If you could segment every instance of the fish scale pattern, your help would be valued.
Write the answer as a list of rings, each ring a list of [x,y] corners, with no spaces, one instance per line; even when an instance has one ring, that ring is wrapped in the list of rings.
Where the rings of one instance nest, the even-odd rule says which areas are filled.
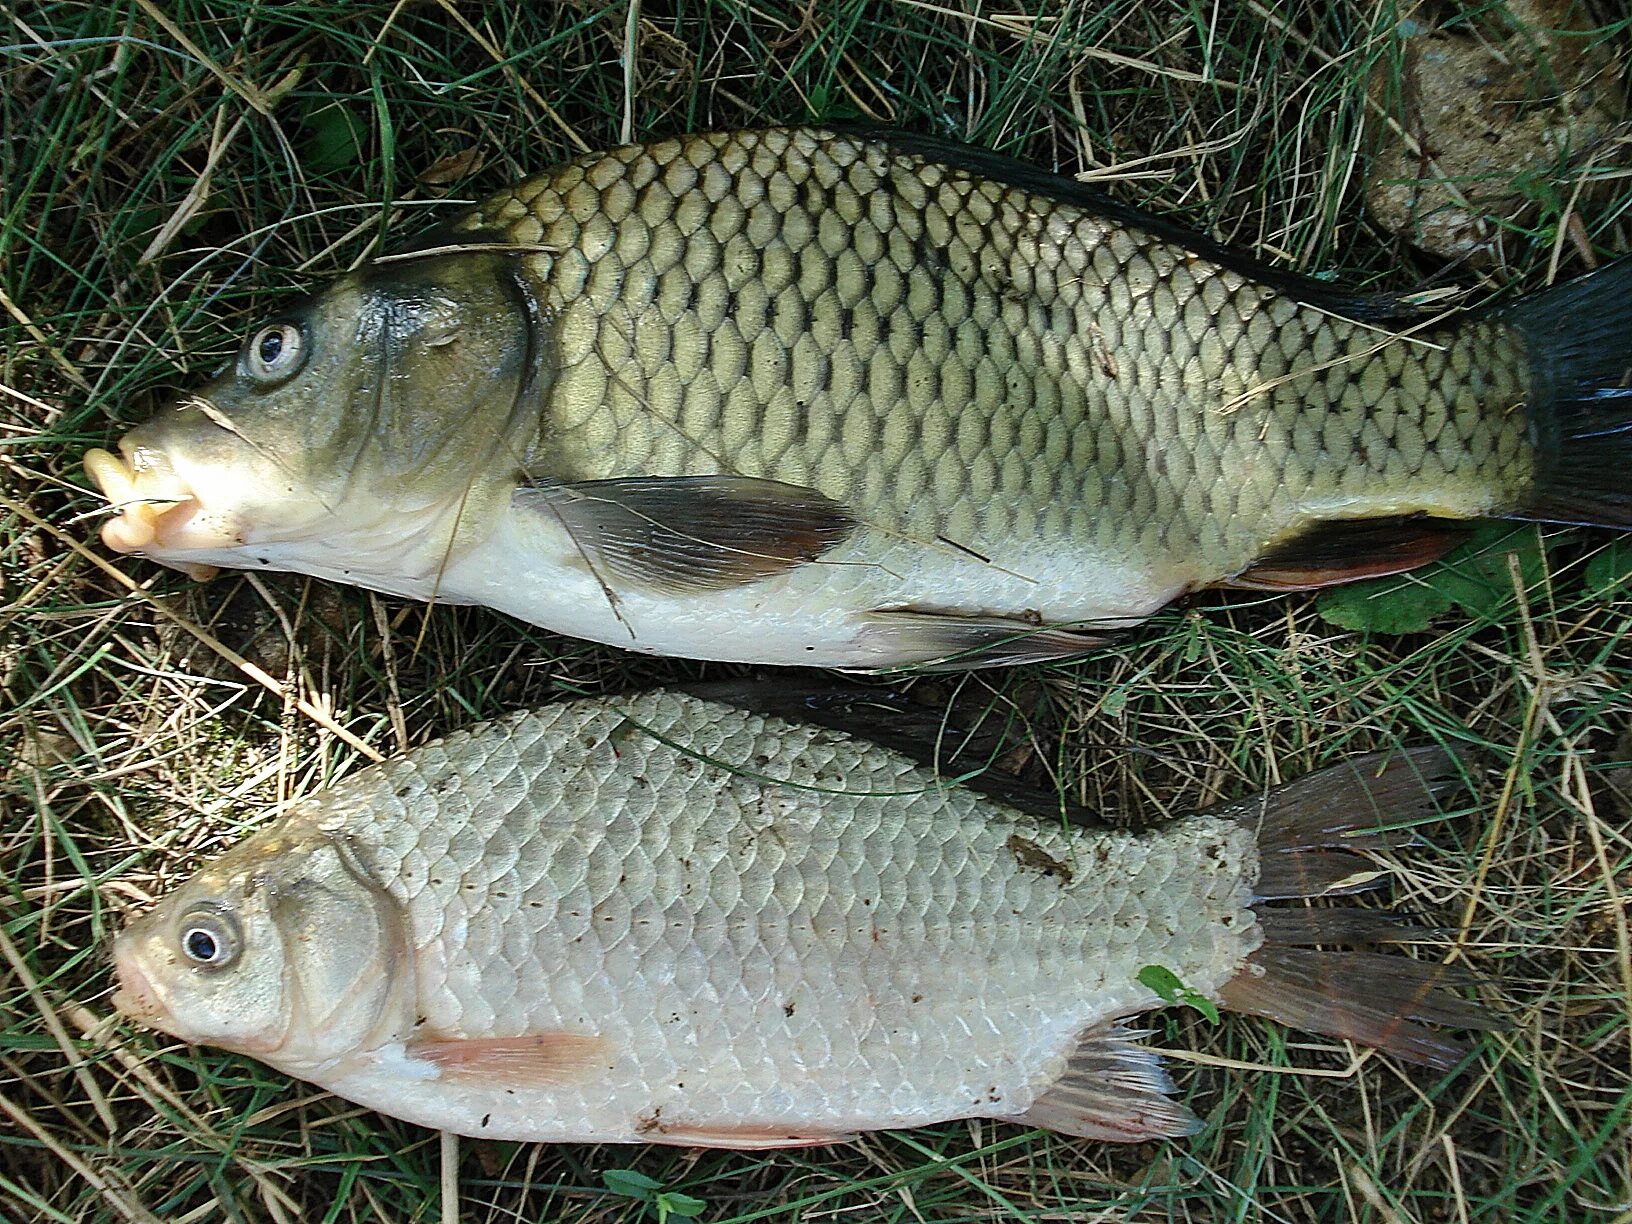
[[[729,472],[815,487],[887,532],[925,543],[940,535],[999,562],[1017,541],[1185,567],[1213,577],[1237,573],[1274,542],[1320,519],[1417,511],[1467,517],[1519,502],[1535,463],[1521,410],[1529,373],[1515,333],[1494,322],[1399,337],[1308,307],[1164,240],[1034,192],[851,136],[813,128],[681,137],[577,158],[494,197],[459,224],[546,249],[530,260],[552,319],[554,380],[533,468],[565,480]]]
[[[565,1133],[605,1133],[711,1119],[873,1126],[962,1113],[1017,1114],[1063,1066],[1074,1035],[1090,1023],[1156,1002],[1134,979],[1144,964],[1163,963],[1200,990],[1225,982],[1259,941],[1246,894],[1257,865],[1248,832],[1231,822],[1196,817],[1151,835],[1061,830],[939,781],[901,756],[846,736],[663,692],[556,705],[458,734],[332,789],[319,817],[324,831],[343,840],[406,918],[423,1024],[440,1036],[482,1038],[564,1030],[606,1037],[616,1055],[607,1075],[561,1089],[553,1102]]]

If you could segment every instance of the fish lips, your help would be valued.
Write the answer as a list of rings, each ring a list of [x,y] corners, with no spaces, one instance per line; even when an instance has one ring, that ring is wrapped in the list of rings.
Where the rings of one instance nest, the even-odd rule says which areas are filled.
[[[164,451],[135,443],[129,435],[119,443],[120,455],[93,448],[83,459],[84,470],[116,512],[101,528],[103,544],[119,553],[141,553],[199,579],[207,579],[219,571],[216,566],[175,556],[179,552],[238,546],[239,534],[211,521],[219,516],[204,514],[205,506],[192,484],[179,474]]]
[[[169,1014],[156,988],[141,966],[132,948],[124,940],[117,940],[113,950],[116,986],[111,1003],[119,1013],[132,1020],[165,1031],[170,1031],[165,1022]]]

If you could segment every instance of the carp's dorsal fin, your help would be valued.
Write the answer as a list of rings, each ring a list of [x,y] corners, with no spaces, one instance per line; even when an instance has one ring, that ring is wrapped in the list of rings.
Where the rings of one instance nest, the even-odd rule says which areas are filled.
[[[676,477],[641,477],[571,483],[531,482],[516,490],[517,502],[556,517],[604,580],[614,577],[665,592],[687,593],[721,589],[758,580],[815,560],[841,542],[857,524],[845,508],[814,489],[769,480],[726,475]]]
[[[1041,624],[1010,618],[904,608],[876,610],[866,614],[864,633],[885,657],[916,659],[908,665],[912,671],[952,671],[1053,661],[1079,655],[1108,640],[1109,631]]]
[[[1244,571],[1218,585],[1240,589],[1274,591],[1310,590],[1359,580],[1402,573],[1443,556],[1466,537],[1467,526],[1456,521],[1420,516],[1392,516],[1372,518],[1322,521],[1271,548]]]
[[[990,151],[933,136],[865,124],[828,125],[837,135],[880,142],[894,152],[943,164],[1073,206],[1117,224],[1142,231],[1305,304],[1357,321],[1402,324],[1420,323],[1428,315],[1406,295],[1349,291],[1327,282],[1266,263],[1243,250],[1229,247],[1194,229],[1123,203],[1098,187]]]
[[[676,686],[695,696],[757,714],[818,726],[861,738],[898,753],[948,780],[1040,819],[1096,828],[1110,827],[1114,824],[1090,809],[1064,800],[1056,791],[1035,786],[990,766],[999,755],[1020,741],[1011,735],[1014,718],[990,713],[972,721],[939,708],[916,704],[903,694],[887,689],[837,684],[799,684],[780,678],[772,680],[737,679]]]
[[[1136,1035],[1118,1023],[1096,1026],[1083,1033],[1068,1058],[1065,1070],[1021,1115],[1003,1115],[1013,1122],[1046,1128],[1079,1137],[1114,1142],[1136,1142],[1148,1139],[1189,1135],[1200,1129],[1201,1122],[1186,1106],[1170,1097],[1175,1088],[1157,1053],[1136,1043]]]

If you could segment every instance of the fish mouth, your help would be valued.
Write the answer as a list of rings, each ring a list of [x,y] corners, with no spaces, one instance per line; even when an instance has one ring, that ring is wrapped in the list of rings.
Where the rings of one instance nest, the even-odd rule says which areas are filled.
[[[166,1010],[155,987],[139,964],[133,950],[121,940],[115,942],[114,953],[116,988],[111,1000],[114,1008],[127,1018],[155,1028],[165,1029]]]
[[[103,524],[100,537],[108,547],[119,553],[153,552],[200,546],[203,542],[184,538],[182,533],[196,518],[203,506],[192,487],[177,473],[165,453],[148,447],[132,446],[127,439],[120,443],[121,456],[99,448],[88,451],[82,460],[85,472],[115,509],[115,515]],[[204,581],[219,572],[218,567],[200,562],[157,558],[196,579]]]

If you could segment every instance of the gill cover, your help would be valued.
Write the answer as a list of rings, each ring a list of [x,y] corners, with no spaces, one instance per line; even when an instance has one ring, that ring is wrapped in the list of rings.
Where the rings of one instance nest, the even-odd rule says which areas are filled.
[[[304,1063],[321,1063],[400,1037],[411,1022],[412,970],[401,921],[391,897],[370,883],[340,842],[326,838],[312,845],[290,872],[268,876],[264,883],[269,891],[268,911],[284,945],[289,1021],[283,1054]]]

